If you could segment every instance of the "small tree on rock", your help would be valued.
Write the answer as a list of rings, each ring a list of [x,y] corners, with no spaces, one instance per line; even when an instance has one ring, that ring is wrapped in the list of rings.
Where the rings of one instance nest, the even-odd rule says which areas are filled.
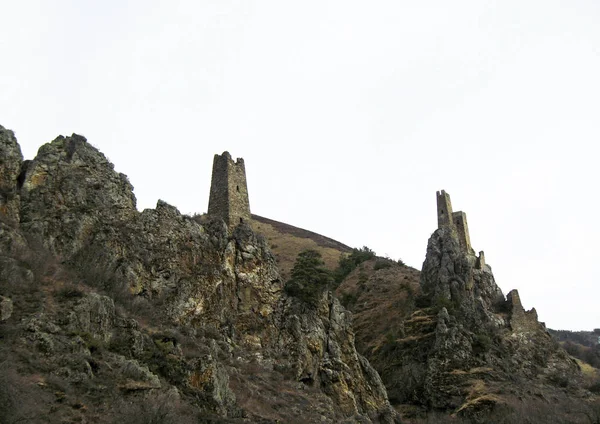
[[[299,253],[291,272],[291,278],[285,285],[285,291],[290,295],[298,298],[310,305],[316,306],[323,292],[331,287],[333,282],[333,278],[330,271],[326,269],[320,253],[314,250],[309,249]]]

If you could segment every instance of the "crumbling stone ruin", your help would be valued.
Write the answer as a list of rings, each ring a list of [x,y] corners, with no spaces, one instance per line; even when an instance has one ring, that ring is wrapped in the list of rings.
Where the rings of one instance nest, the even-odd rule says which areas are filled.
[[[522,332],[531,331],[539,330],[540,324],[545,327],[543,323],[539,323],[537,313],[534,307],[528,311],[523,308],[518,290],[514,289],[507,294],[507,301],[509,306],[510,316],[510,325],[513,330]]]
[[[209,215],[220,217],[226,222],[228,226],[234,226],[242,222],[247,222],[251,217],[247,186],[244,160],[240,157],[234,162],[229,152],[225,151],[222,155],[215,154],[214,158],[208,212]]]
[[[451,228],[457,235],[462,252],[472,255],[475,255],[471,245],[466,213],[461,211],[453,212],[450,195],[443,190],[436,192],[437,200],[438,228],[447,227]],[[485,265],[485,258],[484,253],[482,250],[479,254],[476,265],[477,269],[482,269]]]

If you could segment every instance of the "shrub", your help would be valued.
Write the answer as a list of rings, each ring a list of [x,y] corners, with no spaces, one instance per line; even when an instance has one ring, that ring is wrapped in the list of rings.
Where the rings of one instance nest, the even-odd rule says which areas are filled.
[[[336,283],[338,284],[342,282],[346,276],[350,274],[358,265],[368,260],[375,258],[376,255],[374,251],[369,248],[365,246],[360,249],[355,249],[347,256],[341,256],[339,261],[338,268],[334,272],[334,278]]]
[[[437,296],[433,301],[432,306],[433,306],[436,313],[438,313],[442,308],[446,308],[446,309],[450,315],[453,315],[456,309],[456,307],[455,302],[443,296]]]
[[[430,307],[432,303],[430,298],[427,296],[422,294],[418,294],[420,295],[415,296],[415,306],[418,308],[425,308]]]
[[[104,341],[95,337],[89,332],[76,331],[70,334],[72,335],[81,337],[85,343],[87,348],[89,349],[92,354],[103,349],[105,345]]]
[[[404,403],[413,403],[418,404],[422,403],[425,396],[425,382],[427,374],[425,365],[414,362],[410,362],[401,366],[397,372],[395,380],[391,385],[390,392],[395,402]]]
[[[17,423],[46,422],[46,406],[50,400],[48,394],[43,392],[39,387],[31,383],[26,377],[22,376],[17,372],[15,364],[4,361],[0,365],[0,380],[3,382],[0,385],[0,423]]]
[[[354,305],[358,299],[358,295],[355,293],[343,293],[340,298],[340,301],[345,308],[347,309],[351,309]]]
[[[588,388],[589,391],[596,394],[600,394],[600,378],[598,378],[598,379],[591,383],[589,387]]]
[[[568,376],[561,372],[557,370],[548,376],[548,380],[554,385],[559,387],[564,388],[568,387],[570,383]]]
[[[492,344],[492,340],[489,335],[484,333],[476,334],[472,342],[472,346],[473,350],[476,354],[487,353],[490,349]]]
[[[150,394],[146,399],[122,400],[113,408],[114,422],[122,422],[132,424],[155,424],[180,423],[182,424],[198,422],[195,412],[191,406],[185,403],[178,397],[170,393],[160,393],[158,394]]]
[[[71,284],[68,284],[59,289],[56,293],[57,297],[63,299],[72,299],[84,297],[85,293],[81,288]]]
[[[394,263],[389,259],[384,259],[381,258],[377,259],[373,267],[374,270],[386,269],[392,267],[392,263]]]
[[[299,254],[293,267],[291,273],[291,279],[285,284],[284,288],[287,294],[298,298],[310,305],[316,305],[322,293],[332,285],[333,279],[330,272],[324,266],[320,253],[314,250],[305,250]]]

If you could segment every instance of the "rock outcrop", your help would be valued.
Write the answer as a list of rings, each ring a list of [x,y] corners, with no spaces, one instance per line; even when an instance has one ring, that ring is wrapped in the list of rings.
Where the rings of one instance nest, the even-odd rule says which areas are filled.
[[[434,323],[430,328],[426,367],[423,371],[423,390],[429,406],[441,409],[448,409],[467,413],[501,403],[503,398],[496,386],[498,382],[510,380],[528,382],[530,390],[532,383],[552,386],[557,379],[576,382],[580,375],[577,365],[547,332],[544,325],[538,322],[535,311],[524,312],[517,291],[512,291],[506,300],[496,284],[490,267],[480,263],[474,255],[461,249],[455,232],[449,227],[440,227],[430,238],[421,275],[422,297],[431,306],[418,312]]]
[[[367,416],[375,421],[394,422],[394,413],[387,400],[387,394],[379,376],[366,359],[356,352],[350,314],[329,291],[324,292],[314,310],[308,309],[302,301],[292,298],[285,299],[284,312],[281,317],[282,321],[278,326],[281,330],[278,339],[279,353],[290,358],[288,371],[294,378],[311,386],[322,387],[325,393],[333,398],[347,416]]]
[[[0,157],[2,161],[0,168],[0,220],[3,220],[14,223],[19,221],[19,199],[18,184],[23,158],[20,147],[17,142],[13,132],[0,126]]]
[[[135,198],[133,194],[133,188],[124,174],[115,173],[113,166],[104,155],[88,143],[84,137],[74,134],[66,138],[61,136],[40,148],[35,159],[27,162],[23,169],[21,193],[22,203],[20,220],[23,231],[41,240],[52,253],[70,256],[82,249],[101,227],[106,228],[118,226],[137,215]]]
[[[486,264],[482,252],[477,256],[460,242],[456,229],[449,225],[442,225],[430,238],[422,272],[382,258],[376,258],[363,263],[347,277],[337,289],[338,295],[352,311],[358,349],[381,375],[392,405],[407,418],[416,419],[422,418],[434,411],[445,414],[467,415],[466,422],[499,422],[502,415],[509,423],[513,417],[532,422],[549,422],[542,417],[557,415],[550,407],[550,400],[557,410],[584,408],[591,394],[582,389],[582,374],[578,365],[547,332],[545,326],[538,321],[535,310],[525,311],[516,290],[511,291],[505,298],[495,281],[490,266]],[[581,412],[571,412],[574,423]],[[523,416],[522,410],[531,411]],[[429,416],[430,422],[438,422]]]

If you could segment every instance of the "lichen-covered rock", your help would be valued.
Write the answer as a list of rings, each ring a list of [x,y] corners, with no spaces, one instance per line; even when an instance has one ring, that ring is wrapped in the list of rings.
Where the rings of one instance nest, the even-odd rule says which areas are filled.
[[[0,296],[0,321],[5,321],[11,317],[12,316],[13,308],[13,303],[11,299],[3,296]]]
[[[495,282],[490,266],[484,265],[481,270],[476,267],[477,258],[469,253],[465,253],[460,247],[458,237],[451,227],[442,227],[434,232],[428,242],[426,258],[423,264],[421,276],[421,286],[423,294],[441,305],[448,305],[460,313],[462,319],[468,321],[469,325],[476,325],[496,321],[496,317],[492,312],[498,304],[504,303],[504,297],[500,289]],[[503,321],[497,321],[496,325],[502,325]]]
[[[79,300],[67,317],[68,322],[67,327],[70,331],[89,334],[95,338],[106,342],[110,339],[112,331],[115,325],[115,307],[114,302],[111,298],[94,293],[92,293]]]
[[[349,313],[327,292],[316,310],[303,307],[301,302],[284,293],[276,262],[265,240],[244,223],[229,228],[221,219],[195,219],[181,214],[176,208],[160,200],[155,208],[137,212],[131,186],[124,175],[115,172],[111,163],[82,137],[60,137],[41,147],[36,158],[21,167],[21,158],[5,175],[18,181],[20,226],[0,226],[1,260],[15,260],[10,250],[29,249],[28,240],[36,240],[57,265],[69,268],[65,275],[52,271],[31,274],[35,284],[40,277],[50,287],[63,287],[63,279],[76,279],[86,290],[55,289],[62,310],[59,314],[51,301],[40,308],[43,312],[22,320],[19,348],[31,347],[58,376],[74,384],[96,385],[121,374],[117,388],[128,394],[176,387],[201,410],[219,417],[237,418],[248,412],[256,420],[282,416],[258,410],[243,412],[237,397],[246,395],[229,387],[232,374],[238,381],[254,379],[249,363],[279,381],[283,372],[288,378],[282,385],[294,392],[293,397],[318,405],[317,413],[326,421],[395,422],[398,415],[391,409],[381,380],[365,358],[356,353]],[[127,315],[127,308],[142,313],[145,328]],[[283,398],[287,393],[274,393],[266,398]],[[311,410],[302,415],[312,417],[316,412]],[[175,328],[186,329],[183,337]],[[308,406],[290,405],[290,410]]]
[[[538,322],[535,310],[524,312],[517,291],[512,291],[506,300],[496,284],[490,266],[477,266],[477,259],[472,253],[461,250],[457,236],[450,227],[442,227],[434,232],[429,241],[421,277],[422,295],[430,306],[420,311],[435,322],[435,330],[423,338],[431,341],[420,344],[423,351],[417,355],[407,350],[404,363],[415,368],[425,360],[427,365],[422,375],[423,399],[427,405],[441,409],[451,409],[467,415],[481,408],[489,408],[491,404],[502,403],[501,389],[495,389],[503,380],[535,382],[541,384],[552,383],[551,379],[559,375],[576,383],[581,375],[576,365],[546,331],[544,325]],[[405,334],[409,337],[424,337],[418,332]]]
[[[282,354],[287,356],[287,365],[294,378],[310,386],[322,387],[323,391],[330,396],[346,416],[352,416],[362,419],[372,419],[377,422],[397,422],[398,416],[391,408],[381,379],[365,358],[358,354],[354,345],[354,333],[352,329],[350,313],[344,309],[331,292],[325,291],[316,306],[307,306],[302,300],[291,297],[285,300],[284,312],[281,318],[279,340],[278,344]]]
[[[22,201],[21,214],[21,227],[30,234],[39,237],[52,252],[70,255],[83,247],[100,224],[104,226],[114,225],[136,214],[136,201],[132,191],[132,187],[125,175],[116,173],[113,166],[104,155],[88,143],[84,137],[75,134],[66,138],[61,136],[40,148],[35,159],[28,163],[23,172],[21,194]]]
[[[120,388],[128,391],[137,390],[157,389],[161,387],[160,379],[155,374],[151,373],[147,366],[142,365],[136,360],[123,360],[120,366],[119,373],[125,378],[125,382],[121,383]]]
[[[4,219],[9,222],[15,223],[19,221],[19,203],[18,180],[21,170],[23,159],[20,147],[17,142],[13,132],[0,126],[0,220]]]

